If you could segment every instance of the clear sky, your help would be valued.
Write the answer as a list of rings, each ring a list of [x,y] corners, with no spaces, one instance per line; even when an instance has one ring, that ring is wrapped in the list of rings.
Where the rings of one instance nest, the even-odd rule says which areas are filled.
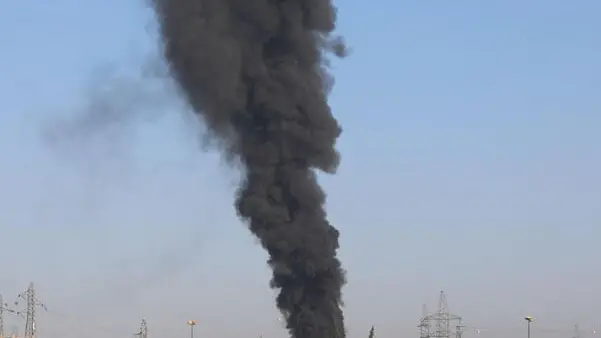
[[[322,178],[329,195],[328,209],[332,220],[342,231],[341,255],[349,275],[345,293],[347,326],[351,337],[363,337],[373,323],[382,337],[414,337],[423,302],[433,310],[439,290],[446,290],[452,312],[462,316],[471,328],[468,337],[499,338],[524,334],[523,315],[536,316],[535,332],[539,337],[568,338],[574,324],[579,323],[584,335],[601,328],[601,227],[601,39],[601,2],[594,0],[472,0],[368,1],[340,0],[340,30],[354,50],[349,59],[333,64],[338,83],[330,101],[345,130],[339,145],[344,158],[338,176]],[[265,338],[286,337],[276,318],[265,255],[236,217],[232,205],[237,176],[215,153],[200,149],[195,127],[176,99],[145,82],[139,66],[155,48],[150,12],[138,1],[106,0],[0,1],[0,238],[2,242],[0,291],[9,302],[33,280],[49,312],[39,314],[40,337],[129,337],[146,316],[153,336],[185,337],[187,319],[198,319],[200,336],[227,338],[263,334]],[[112,112],[108,119],[97,118],[80,125],[79,133],[52,143],[46,137],[49,126],[90,114],[92,102],[97,111]],[[8,317],[7,331],[24,321]],[[118,81],[101,80],[119,70]],[[102,84],[109,92],[98,98]]]

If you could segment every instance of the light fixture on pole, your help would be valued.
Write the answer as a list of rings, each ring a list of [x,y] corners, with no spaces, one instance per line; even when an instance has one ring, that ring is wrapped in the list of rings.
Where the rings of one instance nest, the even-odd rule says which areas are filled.
[[[535,319],[531,316],[528,316],[524,318],[527,322],[527,338],[531,338],[531,324],[534,320]]]
[[[194,338],[194,327],[196,326],[197,322],[194,320],[190,320],[186,323],[190,326],[190,338]]]

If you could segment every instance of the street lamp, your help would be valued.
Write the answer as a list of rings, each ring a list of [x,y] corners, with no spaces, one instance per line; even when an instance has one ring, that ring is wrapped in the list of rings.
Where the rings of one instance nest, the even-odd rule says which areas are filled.
[[[531,338],[531,324],[534,320],[535,319],[531,316],[528,316],[524,318],[527,322],[527,338]]]
[[[194,320],[190,320],[186,323],[190,326],[190,338],[194,338],[194,327],[196,326],[197,322]]]

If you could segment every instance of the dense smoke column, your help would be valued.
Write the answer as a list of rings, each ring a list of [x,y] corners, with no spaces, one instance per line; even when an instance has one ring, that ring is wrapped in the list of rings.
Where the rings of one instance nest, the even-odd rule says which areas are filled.
[[[229,155],[235,155],[245,167],[246,179],[239,191],[236,205],[239,215],[248,222],[250,229],[270,255],[269,263],[273,270],[272,287],[279,289],[277,305],[286,318],[289,331],[294,338],[340,338],[345,336],[341,300],[341,289],[345,281],[344,272],[336,255],[338,247],[338,231],[328,223],[324,209],[325,195],[317,183],[314,169],[333,173],[340,159],[334,145],[341,130],[327,103],[328,75],[325,70],[323,55],[328,49],[342,54],[344,46],[328,39],[335,26],[335,9],[330,0],[153,0],[160,24],[165,56],[172,73],[192,107],[206,123],[214,137],[222,142]]]

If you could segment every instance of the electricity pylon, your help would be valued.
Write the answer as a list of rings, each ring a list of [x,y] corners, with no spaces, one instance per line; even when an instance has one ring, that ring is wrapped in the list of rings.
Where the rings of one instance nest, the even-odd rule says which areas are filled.
[[[438,308],[436,312],[432,314],[428,314],[424,304],[422,317],[418,326],[420,329],[420,338],[462,338],[464,327],[462,324],[462,318],[449,312],[445,294],[443,291],[440,292]],[[454,321],[456,324],[454,333],[451,326]]]
[[[4,315],[6,312],[16,314],[16,311],[8,307],[8,304],[4,302],[2,295],[0,295],[0,338],[2,338],[6,337],[5,333],[4,320]]]
[[[148,331],[147,330],[147,323],[145,319],[142,319],[141,326],[140,324],[139,332],[135,334],[136,337],[141,338],[147,338]]]
[[[39,307],[44,310],[47,310],[46,306],[38,300],[35,291],[33,283],[30,284],[26,291],[18,295],[18,299],[24,300],[26,303],[26,317],[25,334],[24,338],[35,338],[36,332],[36,309]],[[16,301],[14,305],[18,305],[18,301]]]
[[[2,295],[0,295],[0,338],[2,338],[5,336],[4,327],[4,316],[5,304],[3,300]]]

